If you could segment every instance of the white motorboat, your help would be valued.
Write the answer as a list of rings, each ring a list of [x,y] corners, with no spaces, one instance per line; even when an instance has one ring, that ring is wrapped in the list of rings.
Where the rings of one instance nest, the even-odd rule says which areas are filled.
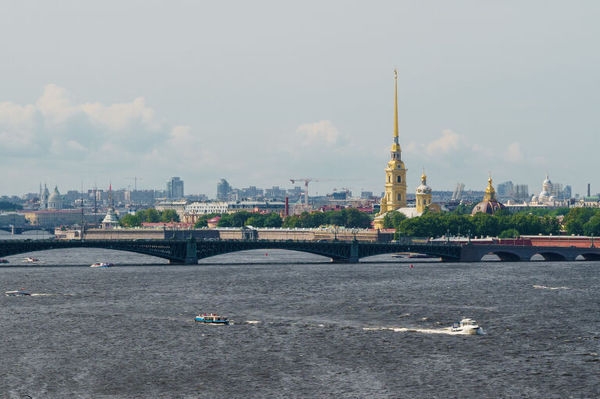
[[[29,292],[22,289],[20,290],[6,291],[5,294],[7,296],[29,296],[31,295]]]
[[[479,326],[475,320],[468,318],[464,318],[459,322],[455,322],[450,329],[451,332],[466,334],[473,335],[480,335],[484,334],[483,328]]]

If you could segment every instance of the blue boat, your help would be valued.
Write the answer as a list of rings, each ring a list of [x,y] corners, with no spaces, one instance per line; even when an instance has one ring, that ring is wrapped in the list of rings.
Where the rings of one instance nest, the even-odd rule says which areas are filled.
[[[195,317],[195,321],[204,323],[208,324],[223,325],[227,325],[229,324],[229,320],[225,317],[212,313],[206,314],[208,313],[204,313]]]

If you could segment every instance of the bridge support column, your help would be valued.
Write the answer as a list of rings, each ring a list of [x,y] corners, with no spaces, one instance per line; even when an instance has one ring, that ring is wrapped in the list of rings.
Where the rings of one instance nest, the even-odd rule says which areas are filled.
[[[350,251],[350,257],[348,261],[350,263],[358,263],[359,261],[359,243],[357,240],[353,240],[351,244]]]
[[[195,239],[191,239],[187,241],[186,245],[186,249],[185,264],[197,264],[198,262],[197,249],[197,244]]]

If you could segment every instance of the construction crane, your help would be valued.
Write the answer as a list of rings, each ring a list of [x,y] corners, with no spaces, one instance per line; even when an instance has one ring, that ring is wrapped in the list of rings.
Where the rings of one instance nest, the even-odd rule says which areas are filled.
[[[317,182],[319,181],[318,179],[310,178],[292,178],[290,180],[293,185],[297,181],[303,181],[305,187],[304,191],[305,201],[305,206],[308,207],[308,188],[309,182],[313,181]]]
[[[134,191],[137,191],[137,181],[139,180],[143,180],[143,178],[135,176],[136,177],[126,177],[126,179],[133,180],[134,180]]]

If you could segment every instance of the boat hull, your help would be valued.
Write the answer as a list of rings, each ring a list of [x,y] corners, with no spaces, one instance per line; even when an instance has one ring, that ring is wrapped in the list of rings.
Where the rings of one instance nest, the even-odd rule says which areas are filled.
[[[202,317],[203,316],[195,316],[195,321],[200,323],[218,325],[229,325],[229,320],[225,319],[215,319],[215,320]]]
[[[29,292],[21,290],[17,290],[13,291],[6,291],[5,294],[7,296],[29,296],[31,295]]]
[[[95,263],[90,266],[90,267],[95,268],[106,268],[114,266],[114,264],[106,262],[98,262],[100,263]]]

